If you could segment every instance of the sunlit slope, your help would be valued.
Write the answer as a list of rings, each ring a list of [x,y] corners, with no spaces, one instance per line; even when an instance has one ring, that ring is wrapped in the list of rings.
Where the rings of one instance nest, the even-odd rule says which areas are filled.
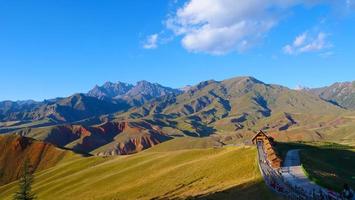
[[[58,148],[53,145],[32,139],[15,135],[4,135],[0,137],[0,147],[1,151],[0,156],[0,185],[3,185],[19,178],[19,177],[22,172],[22,167],[24,160],[28,159],[30,163],[31,169],[33,171],[38,171],[50,168],[62,162],[81,156],[70,151]]]
[[[128,156],[105,158],[96,157],[82,158],[61,164],[50,169],[39,173],[35,175],[34,191],[40,199],[102,199],[163,199],[207,198],[211,195],[220,196],[224,199],[237,196],[241,199],[275,199],[275,197],[262,182],[261,176],[258,170],[256,159],[256,149],[252,147],[239,147],[196,149],[192,148],[188,150],[151,149],[141,153]],[[10,199],[16,188],[16,182],[0,188],[1,199]]]
[[[280,134],[275,135],[275,138],[283,141],[292,141],[303,140],[310,141],[331,140],[334,138],[353,138],[352,134],[338,132],[337,129],[341,126],[346,126],[355,124],[353,120],[345,117],[353,116],[353,112],[342,108],[306,92],[293,90],[279,85],[266,84],[251,77],[239,77],[222,81],[208,81],[202,82],[181,95],[173,96],[166,96],[147,103],[141,107],[134,108],[124,113],[119,113],[115,116],[117,120],[123,120],[127,118],[131,118],[148,121],[150,123],[160,125],[165,128],[168,127],[172,130],[165,133],[172,135],[179,131],[184,135],[193,136],[207,136],[215,134],[224,135],[236,135],[238,142],[248,142],[251,135],[247,132],[262,130],[270,133],[275,132]],[[291,132],[297,134],[287,134]],[[232,141],[236,141],[233,137]]]

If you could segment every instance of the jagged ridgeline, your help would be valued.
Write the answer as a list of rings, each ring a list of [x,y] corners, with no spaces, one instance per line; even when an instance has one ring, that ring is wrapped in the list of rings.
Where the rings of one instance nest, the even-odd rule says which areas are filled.
[[[335,83],[328,87],[317,88],[311,89],[303,89],[306,91],[312,94],[314,94],[325,100],[326,100],[336,105],[338,105],[344,108],[351,109],[355,109],[355,81],[351,82],[349,82]]]
[[[47,142],[79,152],[101,155],[114,155],[135,153],[166,141],[181,137],[206,137],[220,144],[248,142],[251,135],[259,129],[266,130],[279,140],[305,140],[309,141],[328,140],[341,141],[348,144],[354,137],[354,95],[354,83],[333,84],[329,89],[325,88],[310,90],[293,90],[276,84],[267,84],[252,77],[239,77],[221,81],[205,81],[193,86],[186,87],[182,89],[174,89],[143,81],[133,85],[119,82],[115,83],[106,82],[103,86],[97,86],[86,94],[78,94],[65,98],[60,98],[39,102],[30,101],[14,102],[8,101],[0,103],[0,133],[13,133]],[[329,91],[336,91],[332,95]]]

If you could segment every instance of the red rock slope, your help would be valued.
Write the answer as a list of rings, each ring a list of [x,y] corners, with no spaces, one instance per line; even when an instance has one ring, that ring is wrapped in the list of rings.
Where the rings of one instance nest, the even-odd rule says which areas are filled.
[[[97,155],[118,155],[135,153],[170,139],[172,138],[162,132],[160,126],[155,126],[144,121],[138,121],[132,122],[120,121],[118,122],[112,121],[93,126],[75,125],[64,125],[54,126],[48,129],[36,128],[19,131],[16,133],[26,136],[36,138],[55,145],[71,149],[77,152],[88,153],[93,153]]]
[[[22,172],[23,163],[25,159],[29,159],[32,172],[33,171],[37,171],[49,168],[55,165],[66,156],[73,153],[72,152],[60,149],[50,144],[32,139],[15,135],[4,135],[0,137],[0,147],[1,151],[0,158],[0,185],[3,185],[12,181],[18,179]]]

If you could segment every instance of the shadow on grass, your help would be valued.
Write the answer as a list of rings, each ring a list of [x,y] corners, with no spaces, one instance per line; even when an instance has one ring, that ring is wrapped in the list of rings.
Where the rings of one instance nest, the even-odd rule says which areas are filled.
[[[334,143],[326,142],[313,142],[307,143],[303,142],[295,143],[282,143],[278,142],[275,147],[279,154],[284,159],[288,150],[295,149],[301,149],[300,154],[301,162],[309,179],[318,184],[326,188],[339,192],[341,191],[343,186],[346,182],[348,184],[353,188],[355,188],[355,150],[353,147]]]
[[[236,199],[241,200],[261,200],[259,199],[268,200],[283,199],[283,198],[279,196],[268,188],[267,187],[263,181],[258,181],[260,182],[255,182],[242,184],[225,190],[213,193],[202,195],[197,196],[189,197],[186,199],[193,200],[227,200],[231,199],[232,200]]]

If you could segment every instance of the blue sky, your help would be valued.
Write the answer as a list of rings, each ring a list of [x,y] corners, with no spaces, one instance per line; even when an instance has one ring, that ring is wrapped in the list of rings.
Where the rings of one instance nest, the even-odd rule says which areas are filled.
[[[30,99],[41,100],[61,96],[67,96],[77,92],[86,92],[97,84],[101,85],[106,81],[119,81],[134,83],[140,80],[146,80],[172,87],[180,87],[210,79],[221,80],[237,76],[253,76],[267,83],[281,84],[293,88],[299,85],[314,87],[328,85],[334,82],[355,80],[355,3],[351,0],[341,0],[337,3],[325,0],[317,0],[311,5],[301,0],[268,0],[262,5],[256,0],[245,1],[229,0],[165,0],[143,1],[139,0],[115,1],[82,0],[70,1],[39,0],[33,1],[5,0],[0,2],[0,100],[19,100]]]

